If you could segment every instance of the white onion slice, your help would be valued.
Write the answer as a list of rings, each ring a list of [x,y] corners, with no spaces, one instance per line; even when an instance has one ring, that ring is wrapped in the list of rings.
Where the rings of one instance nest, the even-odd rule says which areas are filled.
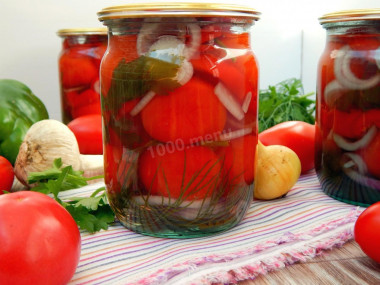
[[[345,90],[348,90],[342,86],[337,80],[333,80],[326,85],[323,93],[324,95],[324,99],[328,107],[332,108],[336,100],[340,98],[344,93]]]
[[[377,132],[377,129],[375,125],[373,125],[362,138],[356,141],[352,142],[346,140],[346,139],[339,135],[335,133],[333,134],[333,138],[335,142],[340,148],[345,150],[348,151],[355,151],[364,147],[368,145],[375,136]]]
[[[147,94],[142,97],[142,98],[135,106],[130,112],[131,117],[132,116],[136,116],[139,112],[141,112],[146,105],[152,100],[155,95],[155,92],[151,91],[150,90]]]
[[[247,96],[245,97],[242,105],[242,109],[244,113],[247,113],[250,103],[252,99],[252,94],[253,93],[249,92],[245,95]]]
[[[369,177],[363,175],[356,171],[352,169],[343,169],[344,173],[354,181],[362,185],[378,190],[380,190],[380,181],[376,179]]]
[[[144,55],[147,51],[148,53],[150,46],[158,39],[160,28],[163,26],[159,23],[147,23],[143,24],[137,37],[136,48],[139,56]]]
[[[148,51],[149,53],[153,53],[154,52],[155,54],[164,56],[167,55],[174,56],[178,57],[183,56],[185,47],[184,43],[174,36],[170,35],[165,35],[160,37],[159,38],[159,39],[153,43],[150,47]]]
[[[379,70],[380,68],[380,46],[377,50],[376,48],[375,54],[375,58],[376,64]]]
[[[346,45],[340,49],[338,54],[334,62],[334,73],[336,78],[343,87],[356,90],[363,90],[371,88],[377,85],[380,81],[380,74],[376,74],[370,78],[366,79],[361,79],[355,76],[355,74],[351,71],[350,64],[354,51],[351,50],[348,45]]]
[[[176,81],[181,85],[185,85],[192,77],[194,72],[193,67],[193,66],[189,61],[185,60],[183,60],[175,78]]]
[[[244,118],[245,114],[242,108],[228,89],[220,82],[215,86],[214,91],[215,95],[217,96],[220,101],[224,106],[236,119],[241,120]]]
[[[360,174],[364,174],[367,173],[367,168],[365,163],[361,156],[355,153],[346,152],[343,156],[349,158],[350,160],[343,164],[343,167],[346,168],[351,168],[354,166],[356,166]]]
[[[222,133],[219,138],[220,141],[227,141],[241,137],[242,137],[248,134],[252,133],[253,128],[243,128],[245,129],[241,129],[234,131],[226,133]]]
[[[143,24],[137,37],[137,41],[136,46],[138,55],[145,55],[158,40],[163,37],[174,37],[180,42],[183,47],[183,52],[180,54],[188,60],[192,58],[198,50],[200,46],[201,42],[201,30],[200,26],[194,23],[179,23],[163,22],[161,23],[147,23]],[[182,32],[184,29],[183,25],[187,28],[190,35],[190,42],[187,44],[184,43],[185,38]],[[172,31],[176,31],[176,35],[168,35],[162,34],[169,30]]]
[[[179,61],[180,66],[177,73],[175,78],[172,79],[176,80],[181,86],[185,84],[192,78],[194,70],[192,65],[189,61],[185,59],[183,55],[185,47],[183,43],[174,36],[167,35],[161,37],[151,46],[147,55],[156,58],[166,61],[171,62],[175,62]]]

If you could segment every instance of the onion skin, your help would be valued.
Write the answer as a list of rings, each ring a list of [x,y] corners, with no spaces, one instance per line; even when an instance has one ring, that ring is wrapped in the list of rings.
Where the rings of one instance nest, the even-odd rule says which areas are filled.
[[[257,161],[255,179],[254,198],[264,200],[269,200],[278,198],[284,196],[294,186],[301,174],[301,164],[300,160],[295,152],[289,148],[284,146],[278,145],[264,146],[259,140],[257,148]]]

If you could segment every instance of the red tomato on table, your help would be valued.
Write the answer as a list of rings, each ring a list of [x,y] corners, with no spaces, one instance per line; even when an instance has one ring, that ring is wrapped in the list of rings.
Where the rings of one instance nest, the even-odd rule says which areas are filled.
[[[74,275],[79,260],[81,248],[81,239],[77,224],[66,210],[49,196],[37,192],[27,191],[22,191],[0,196],[0,237],[1,241],[0,252],[0,284],[24,285],[29,284],[67,284]]]
[[[13,184],[14,176],[14,172],[12,164],[4,157],[0,156],[0,195],[3,194],[3,190],[7,191],[11,191],[10,190]]]
[[[355,240],[360,246],[364,253],[377,262],[380,263],[380,248],[378,245],[380,238],[380,231],[379,227],[380,223],[380,202],[376,202],[378,203],[373,204],[361,213],[356,222],[354,228],[354,236]]]
[[[74,134],[78,142],[79,148],[81,154],[103,154],[102,127],[102,119],[101,115],[96,114],[92,114],[79,117],[73,120],[67,125]]]
[[[314,153],[315,129],[315,125],[300,121],[288,121],[276,125],[264,131],[259,134],[259,141],[264,145],[282,145],[287,147],[293,150],[298,156],[301,162],[301,173],[304,173],[313,168],[314,168]]]

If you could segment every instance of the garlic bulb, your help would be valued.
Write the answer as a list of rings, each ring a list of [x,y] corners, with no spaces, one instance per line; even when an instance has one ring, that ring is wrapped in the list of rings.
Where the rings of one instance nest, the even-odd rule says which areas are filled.
[[[74,133],[64,124],[56,120],[48,119],[37,122],[32,125],[27,132],[21,145],[15,164],[15,175],[24,185],[29,186],[27,180],[29,172],[37,172],[44,171],[52,167],[53,161],[57,158],[61,158],[64,166],[71,165],[74,170],[79,170],[90,171],[92,164],[97,171],[99,176],[99,171],[103,172],[103,156],[91,156],[92,163],[87,161],[86,155],[80,155],[78,144]],[[96,164],[94,160],[98,161]]]
[[[259,140],[257,148],[257,161],[255,179],[254,197],[257,199],[268,200],[278,198],[286,194],[296,183],[301,173],[301,163],[299,158],[295,152],[289,148],[281,145],[272,145],[265,147]]]

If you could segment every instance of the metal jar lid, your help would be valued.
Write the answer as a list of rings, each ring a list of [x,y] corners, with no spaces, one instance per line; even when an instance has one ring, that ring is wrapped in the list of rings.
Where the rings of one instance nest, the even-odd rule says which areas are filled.
[[[100,27],[102,28],[75,28],[65,29],[61,29],[57,31],[57,35],[61,37],[72,36],[91,35],[107,35],[107,28],[106,28]]]
[[[164,17],[237,17],[248,18],[252,20],[258,20],[261,13],[252,8],[242,6],[227,4],[205,3],[146,3],[144,4],[131,4],[120,6],[116,6],[105,8],[98,12],[97,14],[100,21],[125,18]]]
[[[319,18],[320,25],[321,24],[332,23],[343,22],[352,21],[373,20],[380,20],[380,11],[379,7],[374,9],[365,9],[347,10],[339,11],[331,13],[326,14]]]

